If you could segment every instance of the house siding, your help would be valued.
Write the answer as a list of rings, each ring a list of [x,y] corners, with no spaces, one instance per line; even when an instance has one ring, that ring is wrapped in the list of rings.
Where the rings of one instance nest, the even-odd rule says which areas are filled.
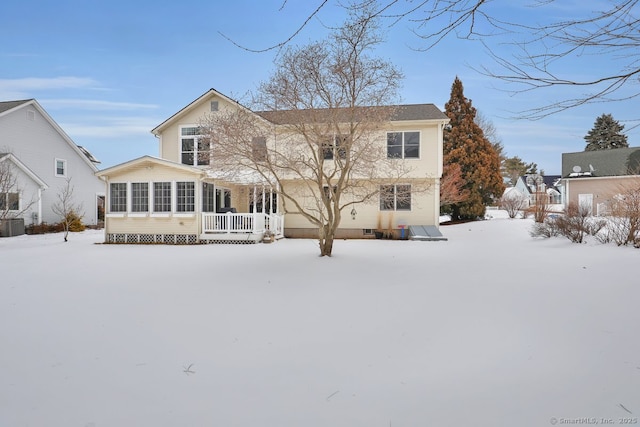
[[[369,202],[355,205],[356,215],[354,220],[351,215],[351,207],[343,211],[340,229],[337,238],[360,238],[365,237],[363,230],[368,229],[380,229],[385,230],[392,229],[399,232],[401,225],[431,225],[439,223],[439,195],[438,186],[439,180],[431,179],[426,183],[408,179],[401,182],[401,184],[412,184],[412,190],[411,211],[381,211],[379,197],[375,198]],[[292,203],[287,203],[287,208],[285,224],[285,237],[317,237],[317,227],[309,222],[303,215],[296,211]],[[286,183],[289,193],[304,194],[302,184],[292,183]],[[344,201],[349,199],[349,194],[343,194]],[[423,191],[412,191],[420,186]]]
[[[107,219],[105,229],[106,234],[191,234],[196,235],[200,234],[201,226],[198,214],[201,210],[201,181],[198,173],[182,170],[153,162],[143,162],[105,176],[105,180],[107,188],[107,196],[106,205]],[[127,212],[119,213],[110,213],[110,200],[111,196],[109,189],[111,183],[129,183],[146,182],[150,183],[149,191],[152,195],[152,182],[195,182],[195,212],[175,212],[175,186],[172,190],[172,208],[173,212],[153,214],[152,212],[142,213],[131,212],[131,191],[129,185],[127,193],[128,200],[127,207]]]
[[[578,205],[579,194],[593,194],[593,205],[594,213],[597,213],[597,208],[599,204],[601,208],[612,202],[614,196],[622,193],[626,190],[640,187],[640,175],[635,175],[631,176],[607,177],[597,177],[571,178],[565,179],[567,192],[567,203],[572,203]]]
[[[395,184],[412,184],[412,202],[410,211],[380,212],[378,199],[372,200],[368,203],[356,205],[356,218],[352,220],[351,207],[344,211],[337,237],[363,237],[364,231],[379,228],[379,221],[385,230],[389,227],[398,230],[398,225],[430,225],[439,226],[439,186],[442,173],[443,152],[442,143],[444,124],[449,120],[432,104],[423,104],[429,108],[417,109],[411,105],[412,116],[403,115],[382,127],[376,137],[379,141],[381,149],[386,151],[387,132],[419,131],[420,135],[420,150],[419,157],[400,160],[408,170],[404,177]],[[243,108],[231,100],[211,90],[181,110],[151,131],[159,138],[160,158],[177,163],[181,163],[181,140],[180,129],[184,126],[197,126],[210,111],[211,101],[218,101],[218,111],[229,109]],[[278,197],[278,212],[285,215],[285,235],[291,237],[317,237],[317,226],[313,225],[297,211],[291,202],[286,204],[287,211],[284,210],[283,197]],[[288,124],[272,124],[264,121],[267,146],[274,150],[275,145],[295,141],[298,137],[287,133]],[[227,185],[216,181],[217,188],[230,188],[232,197],[231,206],[236,208],[238,212],[249,212],[249,192],[252,185]],[[285,177],[284,185],[290,194],[303,193],[304,184],[286,179],[291,177]],[[429,190],[413,193],[413,189],[421,182],[427,181]],[[430,110],[429,116],[419,111]],[[264,118],[270,116],[257,113]],[[378,185],[386,180],[381,179]],[[308,204],[302,201],[303,207]]]
[[[198,104],[194,106],[174,120],[169,123],[161,132],[160,157],[177,163],[181,163],[180,128],[184,126],[198,126],[206,115],[211,113],[210,106],[211,101],[218,101],[219,111],[223,111],[232,108],[236,108],[232,104],[218,96],[211,95]]]
[[[74,188],[73,196],[75,204],[81,204],[84,215],[83,223],[93,225],[97,224],[97,195],[104,195],[105,190],[104,185],[94,174],[95,170],[85,159],[83,154],[75,150],[60,133],[39,110],[35,105],[27,103],[0,116],[0,134],[2,141],[0,147],[0,152],[10,152],[31,170],[48,185],[48,189],[42,191],[42,216],[39,220],[49,223],[56,223],[61,220],[51,209],[52,205],[57,202],[58,194],[66,184],[65,178],[55,176],[55,159],[62,159],[66,161],[66,175],[72,179],[71,183]],[[33,218],[31,213],[23,216],[27,225],[32,223]]]

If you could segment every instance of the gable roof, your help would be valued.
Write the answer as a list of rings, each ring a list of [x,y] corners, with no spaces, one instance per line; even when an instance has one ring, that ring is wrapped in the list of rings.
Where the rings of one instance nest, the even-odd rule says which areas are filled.
[[[630,147],[626,148],[622,148],[603,150],[566,153],[562,153],[562,177],[567,178],[591,176],[594,177],[632,175],[640,174],[640,147]]]
[[[31,106],[39,111],[39,112],[56,131],[62,138],[80,157],[94,172],[97,171],[97,167],[92,160],[94,156],[87,155],[88,151],[85,149],[81,149],[52,118],[35,99],[27,99],[29,100],[9,101],[0,102],[0,117],[18,109],[23,108],[27,106]]]
[[[13,163],[28,176],[43,190],[48,188],[48,185],[41,179],[30,169],[15,156],[10,153],[0,153],[0,164],[6,161],[10,161]]]
[[[13,109],[23,104],[33,100],[34,99],[28,99],[28,100],[6,101],[0,102],[0,115],[5,112]]]
[[[171,116],[153,129],[151,131],[152,134],[157,135],[162,132],[163,129],[167,127],[176,120],[189,112],[198,106],[205,100],[214,96],[217,96],[245,110],[250,111],[250,110],[242,105],[238,102],[211,88],[203,94],[187,105]]]
[[[145,163],[161,165],[177,169],[188,172],[191,172],[195,174],[206,175],[207,171],[203,169],[163,159],[156,157],[147,155],[107,168],[100,170],[94,174],[99,177],[109,176],[117,173],[132,167],[138,166]]]

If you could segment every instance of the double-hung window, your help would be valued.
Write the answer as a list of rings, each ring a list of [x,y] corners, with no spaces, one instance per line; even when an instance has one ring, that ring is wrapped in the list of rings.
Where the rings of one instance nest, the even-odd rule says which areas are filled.
[[[380,188],[380,211],[407,211],[411,210],[411,185],[382,185]]]
[[[131,211],[139,213],[142,212],[149,212],[149,184],[145,182],[141,183],[135,183],[135,182],[131,184],[131,195],[132,199],[131,202],[132,206]]]
[[[181,163],[194,166],[201,165],[210,165],[210,145],[209,141],[205,136],[201,135],[201,129],[198,127],[192,126],[194,127],[184,127],[180,128],[181,159]]]
[[[387,154],[388,158],[401,158],[405,159],[410,158],[419,158],[420,154],[420,132],[387,132]]]
[[[176,212],[195,212],[195,182],[176,182]]]
[[[63,159],[55,159],[55,176],[58,177],[66,177],[67,175],[67,161]]]
[[[172,199],[171,192],[171,182],[153,182],[153,211],[157,213],[167,212],[171,212],[171,203]]]
[[[110,212],[127,212],[127,183],[110,183]]]

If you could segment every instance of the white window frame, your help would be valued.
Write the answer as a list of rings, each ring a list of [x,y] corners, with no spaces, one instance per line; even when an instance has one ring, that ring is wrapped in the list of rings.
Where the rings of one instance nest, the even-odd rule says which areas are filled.
[[[128,193],[130,199],[129,202],[129,207],[128,211],[130,216],[136,217],[144,217],[148,215],[150,211],[150,203],[149,199],[150,197],[149,182],[139,181],[128,183],[129,190]],[[146,185],[146,210],[134,210],[136,203],[134,191],[134,186],[137,184],[142,185]]]
[[[380,194],[379,209],[380,211],[399,212],[408,212],[412,211],[413,200],[412,193],[412,188],[411,184],[384,184],[380,186]],[[404,187],[409,187],[409,207],[404,209],[398,209],[398,200],[397,196],[398,192],[397,187]],[[383,187],[393,187],[393,207],[385,209],[383,207],[383,198],[384,196]]]
[[[195,215],[197,208],[198,199],[197,194],[198,193],[197,186],[195,181],[175,181],[174,184],[174,216],[181,217],[181,216],[188,217]],[[181,207],[181,203],[179,193],[179,184],[191,184],[193,192],[193,199],[190,203],[187,199],[191,196],[185,192],[184,196],[185,200],[184,202],[185,208],[190,205],[192,209],[190,210],[179,210]],[[189,190],[185,188],[185,191]]]
[[[155,181],[152,183],[151,200],[150,204],[151,210],[151,216],[158,217],[165,217],[170,216],[173,210],[174,203],[173,199],[175,192],[173,183],[170,181]],[[156,211],[156,184],[169,184],[169,192],[168,196],[169,208],[168,210],[164,210]]]
[[[108,190],[108,209],[107,214],[113,216],[123,216],[128,212],[130,192],[128,183],[124,182],[110,182]],[[120,185],[125,184],[125,203],[124,210],[119,210],[115,211],[111,208],[113,208],[113,196],[112,185]]]
[[[421,131],[417,130],[405,130],[399,131],[387,131],[385,135],[386,135],[387,158],[392,159],[420,160],[422,151],[422,135]],[[418,157],[406,157],[405,138],[406,133],[418,133]],[[402,134],[401,152],[401,156],[397,157],[389,156],[389,138],[388,140],[390,134]]]
[[[183,134],[184,129],[194,129],[198,130],[199,126],[195,125],[184,125],[179,127],[179,144],[178,148],[179,152],[179,163],[191,166],[210,166],[210,152],[207,150],[208,157],[206,161],[201,163],[199,160],[201,151],[199,149],[201,141],[204,143],[204,136],[198,133],[190,134]],[[183,141],[193,139],[193,151],[183,151]],[[183,161],[183,156],[188,153],[193,153],[193,160],[190,164]]]
[[[56,158],[54,161],[54,175],[57,177],[67,177],[67,161],[64,159]],[[62,162],[63,173],[61,174],[58,173],[58,162]]]
[[[9,191],[7,192],[0,192],[0,198],[4,199],[4,208],[0,206],[0,212],[21,212],[22,198],[20,192],[13,192]],[[17,209],[11,209],[10,203],[10,199],[9,199],[11,195],[16,195],[18,204]]]

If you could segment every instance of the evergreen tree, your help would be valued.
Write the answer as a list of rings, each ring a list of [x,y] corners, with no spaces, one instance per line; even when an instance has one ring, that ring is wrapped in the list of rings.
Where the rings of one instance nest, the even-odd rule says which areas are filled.
[[[504,159],[502,163],[502,175],[510,180],[511,185],[515,185],[519,177],[528,174],[537,174],[537,163],[525,163],[522,159],[517,156],[513,156]]]
[[[584,138],[587,143],[585,151],[593,151],[628,147],[627,136],[621,133],[624,128],[611,114],[603,114],[596,119],[593,127]]]
[[[450,125],[444,134],[444,165],[459,164],[464,182],[463,189],[468,191],[468,199],[444,207],[443,212],[451,214],[452,220],[467,219],[474,219],[484,216],[486,206],[502,195],[505,188],[500,170],[500,160],[495,148],[484,135],[483,130],[475,123],[476,110],[472,105],[471,101],[464,96],[462,83],[457,76],[452,86],[450,99],[445,105],[445,112],[450,119]]]

